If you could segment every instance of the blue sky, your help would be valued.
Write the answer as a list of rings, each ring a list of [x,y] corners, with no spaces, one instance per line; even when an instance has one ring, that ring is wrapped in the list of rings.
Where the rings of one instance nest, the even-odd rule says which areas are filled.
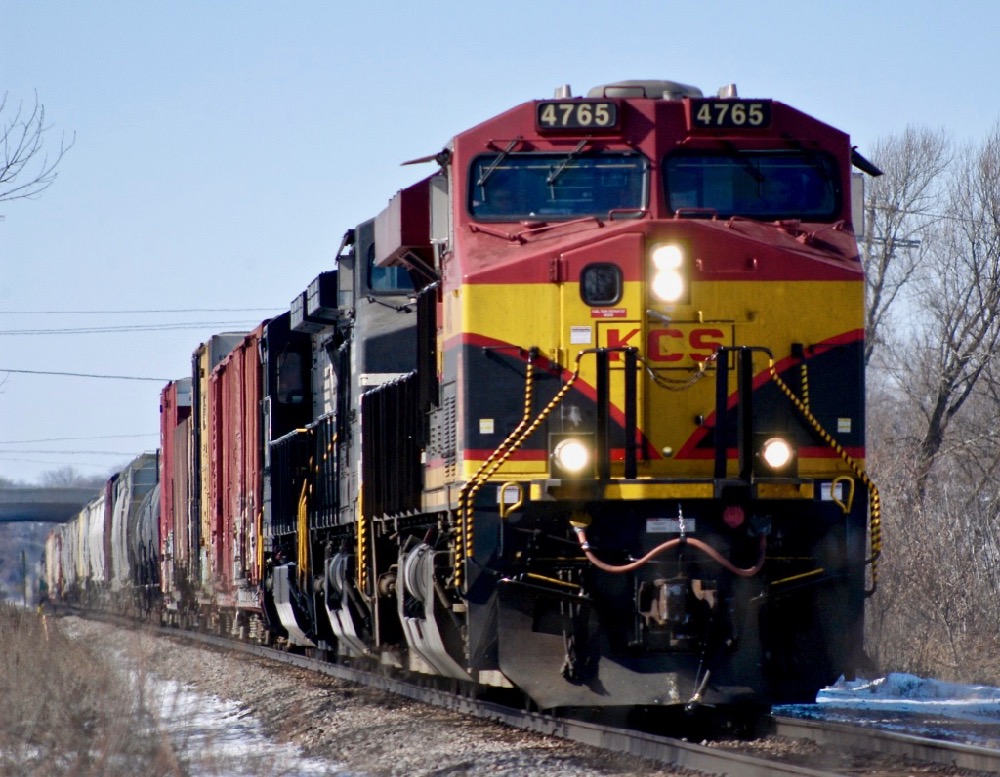
[[[215,331],[246,328],[281,309],[321,271],[330,268],[343,231],[380,211],[396,191],[431,171],[399,163],[438,151],[455,133],[522,101],[551,97],[555,86],[569,82],[577,95],[598,84],[630,78],[666,78],[699,86],[707,93],[735,81],[742,96],[772,98],[795,106],[848,132],[863,153],[876,139],[914,125],[946,128],[960,141],[980,141],[1000,117],[1000,82],[993,60],[1000,2],[785,2],[556,2],[512,0],[503,3],[419,2],[57,2],[6,0],[0,8],[0,89],[11,103],[41,101],[46,106],[50,147],[76,136],[55,184],[38,199],[0,204],[0,476],[25,480],[69,464],[85,475],[109,473],[137,453],[157,446],[159,383],[3,372],[27,370],[164,378],[186,376],[193,347]],[[122,333],[57,333],[50,330],[139,325],[159,327]]]

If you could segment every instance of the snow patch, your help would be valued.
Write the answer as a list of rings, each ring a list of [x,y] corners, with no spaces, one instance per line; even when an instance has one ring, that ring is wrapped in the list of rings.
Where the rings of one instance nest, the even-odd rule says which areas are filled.
[[[866,709],[936,715],[988,722],[1000,721],[1000,689],[988,686],[964,685],[923,678],[911,674],[891,673],[885,677],[872,680],[840,680],[832,686],[821,690],[817,696],[817,704],[832,708]]]

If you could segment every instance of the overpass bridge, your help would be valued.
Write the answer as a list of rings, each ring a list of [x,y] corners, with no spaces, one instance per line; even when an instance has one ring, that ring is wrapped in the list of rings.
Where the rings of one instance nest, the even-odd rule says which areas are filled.
[[[0,523],[9,522],[65,522],[74,516],[92,499],[99,494],[99,488],[91,487],[0,487]]]

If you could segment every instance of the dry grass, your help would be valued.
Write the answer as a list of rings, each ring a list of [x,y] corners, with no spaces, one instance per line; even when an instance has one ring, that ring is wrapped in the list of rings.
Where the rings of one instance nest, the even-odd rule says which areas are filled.
[[[100,653],[62,633],[56,620],[6,604],[0,606],[0,774],[21,775],[153,775],[182,775],[185,771],[145,700],[142,680],[116,670],[107,652]]]

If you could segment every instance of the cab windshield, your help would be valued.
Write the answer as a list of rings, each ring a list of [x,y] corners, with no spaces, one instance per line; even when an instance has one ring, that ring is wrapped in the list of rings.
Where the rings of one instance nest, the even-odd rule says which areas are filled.
[[[664,172],[667,204],[671,211],[681,216],[739,216],[770,221],[788,219],[811,221],[833,221],[839,214],[839,185],[837,171],[832,158],[824,154],[800,151],[744,151],[735,149],[729,152],[677,152],[664,159]]]
[[[631,153],[576,154],[569,152],[556,154],[548,153],[496,154],[476,157],[470,170],[469,209],[474,218],[484,221],[558,220],[589,216],[608,218],[618,211],[621,218],[641,215],[646,206],[647,176],[648,165],[644,157]]]

